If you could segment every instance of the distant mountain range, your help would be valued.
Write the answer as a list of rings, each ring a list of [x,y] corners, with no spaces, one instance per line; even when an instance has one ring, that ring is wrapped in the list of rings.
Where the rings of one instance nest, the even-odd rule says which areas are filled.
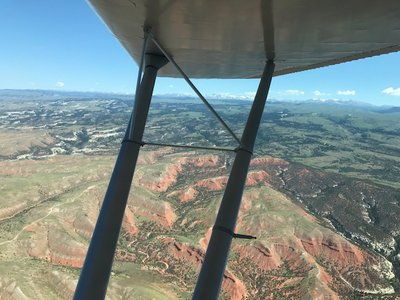
[[[41,100],[51,100],[71,98],[74,99],[91,99],[95,98],[100,99],[117,98],[125,100],[132,100],[135,96],[132,94],[122,94],[114,93],[92,92],[67,91],[51,90],[28,89],[0,89],[0,97],[4,100],[10,99],[14,100],[18,98],[22,100],[27,99],[37,98]],[[379,106],[364,102],[349,100],[325,99],[292,100],[285,100],[269,99],[270,102],[283,103],[289,102],[292,103],[308,103],[326,105],[337,105],[368,108],[369,110],[378,111],[383,113],[400,112],[400,107],[385,105]],[[236,99],[234,95],[218,94],[205,95],[207,99],[216,104],[238,104],[239,101],[244,104],[252,100],[246,96],[246,98],[239,96]],[[177,100],[180,102],[186,100],[187,102],[200,101],[197,96],[185,93],[169,93],[167,94],[160,94],[152,96],[154,101]]]

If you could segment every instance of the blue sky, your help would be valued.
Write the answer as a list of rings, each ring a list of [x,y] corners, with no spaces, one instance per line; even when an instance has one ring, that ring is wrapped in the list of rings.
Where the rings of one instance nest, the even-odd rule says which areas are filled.
[[[50,0],[28,1],[2,0],[0,12],[0,89],[47,89],[77,91],[96,91],[122,93],[133,93],[135,89],[137,66],[116,39],[100,20],[85,1]],[[363,101],[375,104],[400,105],[400,52],[333,66],[274,78],[270,92],[270,98],[289,100],[318,99],[333,99]],[[251,98],[259,83],[255,80],[194,80],[196,84],[205,95],[221,95],[228,97]],[[194,94],[183,80],[163,78],[157,80],[155,94],[177,93],[182,94]]]

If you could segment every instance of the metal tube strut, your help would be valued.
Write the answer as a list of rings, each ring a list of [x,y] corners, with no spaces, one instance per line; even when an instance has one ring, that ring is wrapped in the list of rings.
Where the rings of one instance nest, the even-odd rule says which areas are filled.
[[[234,231],[249,167],[258,129],[260,124],[264,108],[275,66],[272,61],[268,61],[265,66],[258,88],[241,140],[241,145],[238,149],[219,210],[206,253],[193,295],[192,300],[216,300],[218,297],[231,244],[233,236],[235,236]]]
[[[105,298],[108,283],[122,221],[139,152],[146,122],[158,69],[165,65],[169,61],[163,56],[146,54],[145,69],[138,93],[135,100],[134,113],[135,117],[130,119],[125,138],[122,143],[120,150],[101,209],[90,244],[74,296],[74,300],[82,300],[86,299],[101,300]],[[129,135],[129,126],[132,126],[133,129]]]
[[[173,65],[181,75],[188,84],[202,101],[206,106],[209,110],[217,119],[229,134],[234,138],[236,142],[240,144],[240,140],[239,139],[236,135],[214,109],[211,105],[205,98],[192,82],[186,74],[179,66],[174,60],[167,52],[158,42],[150,32],[149,34],[153,42],[160,50],[164,55]]]
[[[143,68],[145,56],[145,52],[147,48],[147,45],[149,37],[149,32],[147,31],[144,32],[144,37],[142,50],[140,64],[138,69],[137,84],[136,82],[135,97],[139,94],[138,93],[139,89],[142,78],[143,72]]]
[[[145,57],[145,53],[147,48],[147,44],[149,39],[149,32],[148,30],[144,30],[144,37],[141,56],[140,65],[139,64],[137,79],[135,93],[135,102],[134,106],[137,102],[136,99],[137,99],[139,91],[141,81],[142,81],[144,63]],[[125,137],[125,139],[133,138],[132,137],[133,131],[133,127],[131,122],[132,118],[135,118],[134,114],[136,110],[134,109],[131,114]]]

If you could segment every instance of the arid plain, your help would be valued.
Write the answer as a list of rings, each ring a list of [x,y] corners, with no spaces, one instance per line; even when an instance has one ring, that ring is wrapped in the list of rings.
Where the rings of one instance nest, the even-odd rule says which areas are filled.
[[[222,299],[395,299],[399,293],[399,231],[400,198],[398,186],[400,143],[399,113],[388,108],[367,108],[346,104],[300,104],[271,102],[267,108],[243,199],[236,231],[257,236],[255,241],[239,240],[234,241],[222,287]],[[106,95],[69,94],[59,95],[47,91],[22,93],[8,91],[0,103],[0,299],[71,299],[96,220],[132,103],[128,98]],[[111,299],[188,299],[193,289],[233,158],[232,154],[213,151],[180,150],[146,146],[141,153],[125,215],[107,297]],[[146,141],[232,147],[230,140],[195,99],[154,99],[145,136]],[[249,106],[246,102],[217,100],[215,106],[239,133]]]

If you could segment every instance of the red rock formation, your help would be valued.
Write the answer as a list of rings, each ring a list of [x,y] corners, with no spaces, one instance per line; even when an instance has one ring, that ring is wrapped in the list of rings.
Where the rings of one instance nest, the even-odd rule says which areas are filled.
[[[270,176],[268,173],[263,170],[259,170],[261,171],[253,171],[249,172],[247,177],[246,186],[254,186],[260,183],[266,183],[268,180]]]
[[[127,206],[124,213],[124,217],[122,225],[124,231],[127,233],[131,236],[133,236],[137,234],[139,230],[135,224],[134,215],[131,209]]]
[[[198,191],[192,187],[189,187],[188,189],[184,191],[184,193],[180,195],[179,200],[184,203],[189,201],[193,199],[198,195]]]
[[[73,225],[73,226],[76,232],[82,236],[87,239],[90,239],[94,229],[94,226],[92,222],[91,223],[87,216],[83,215],[80,215],[74,220]]]
[[[229,271],[225,271],[223,280],[222,284],[222,288],[231,298],[231,300],[241,300],[246,298],[247,292],[246,288],[243,282],[242,282],[235,276],[230,272]]]
[[[183,163],[186,164],[193,165],[197,167],[203,168],[208,167],[216,167],[218,164],[219,160],[218,156],[214,155],[209,155],[211,156],[203,156],[187,157],[182,160]]]
[[[339,299],[335,292],[344,287],[352,291],[351,285],[367,289],[376,286],[377,259],[317,223],[315,218],[294,204],[281,194],[269,188],[257,188],[274,180],[279,182],[276,173],[287,165],[285,161],[268,157],[253,159],[252,166],[276,165],[275,169],[260,168],[249,173],[247,185],[258,187],[247,190],[244,195],[236,230],[245,233],[254,234],[259,238],[255,241],[233,241],[232,246],[232,255],[228,265],[230,270],[225,272],[222,288],[231,299],[275,299],[279,298],[296,299]],[[200,241],[200,246],[178,242],[173,236],[194,227],[197,229],[209,226],[209,218],[203,218],[205,212],[212,214],[209,197],[205,197],[204,206],[198,201],[190,214],[180,215],[179,209],[174,211],[173,205],[163,200],[156,192],[169,191],[168,197],[174,197],[182,202],[191,201],[201,192],[207,196],[207,191],[219,191],[225,188],[227,176],[204,179],[205,174],[221,174],[215,168],[220,167],[217,156],[188,156],[181,158],[174,156],[172,164],[168,164],[159,174],[159,178],[154,182],[143,181],[148,190],[136,194],[142,197],[130,198],[123,222],[124,238],[131,239],[128,250],[119,248],[116,253],[116,259],[124,261],[138,261],[145,270],[158,272],[174,278],[180,289],[188,291],[192,280],[178,272],[191,267],[198,271],[203,260],[205,251],[211,234],[211,227]],[[71,213],[64,213],[68,210],[62,206],[52,210],[53,218],[42,220],[25,227],[25,233],[20,235],[15,241],[29,245],[28,255],[66,266],[80,267],[84,259],[86,247],[76,233],[86,238],[90,237],[98,212],[98,208],[103,197],[103,191],[90,187],[86,196],[97,201],[77,201],[77,208]],[[153,228],[157,226],[167,228],[155,239],[148,239],[144,230],[138,234],[135,216],[140,216],[155,223],[144,227]],[[173,190],[180,173],[193,166],[190,178],[198,181],[194,184],[183,185],[179,182],[180,190]],[[143,156],[143,163],[157,162],[161,154],[153,155]],[[66,179],[59,191],[72,186],[80,180]],[[309,176],[306,169],[300,172],[301,180],[307,181]],[[197,168],[208,168],[206,173],[197,172]],[[88,178],[99,180],[91,172]],[[60,283],[60,290],[65,285]],[[271,287],[272,292],[265,291]],[[268,285],[263,283],[268,279]],[[243,282],[237,278],[244,278]],[[55,192],[50,190],[49,195]],[[177,218],[180,222],[175,224]]]
[[[180,202],[184,203],[188,202],[192,200],[198,195],[198,191],[192,187],[188,187],[187,189],[183,190],[177,190],[168,194],[167,196],[168,198],[173,197],[177,197],[180,201]]]
[[[302,245],[305,251],[314,257],[322,256],[325,259],[338,266],[340,269],[348,265],[359,265],[364,263],[364,257],[362,251],[357,247],[344,240],[322,237],[303,236],[300,239]]]
[[[264,157],[259,157],[255,158],[252,160],[250,165],[253,166],[272,165],[288,165],[288,162],[284,160],[276,158],[266,156]]]
[[[241,260],[242,259],[247,258],[254,262],[261,270],[268,271],[276,269],[283,263],[280,256],[272,245],[271,249],[261,244],[257,244],[255,245],[238,245],[234,247],[234,251],[238,253]]]
[[[87,246],[80,243],[74,240],[71,240],[71,238],[63,233],[58,232],[54,230],[50,229],[48,233],[48,246],[49,256],[46,258],[52,263],[66,266],[75,267],[82,267],[86,254],[87,250]]]
[[[63,232],[59,231],[53,227],[47,229],[42,227],[32,238],[33,239],[28,250],[28,254],[33,257],[44,259],[54,264],[56,264],[71,267],[82,267],[86,254],[87,246],[71,238],[70,236]]]
[[[170,203],[163,201],[158,201],[150,199],[138,198],[134,198],[130,200],[130,208],[134,213],[138,215],[146,218],[162,226],[167,228],[171,228],[174,223],[176,219],[176,215],[172,206]]]
[[[208,245],[212,232],[212,228],[210,227],[206,232],[206,233],[203,238],[200,239],[199,243],[204,252],[206,251]]]
[[[168,227],[172,227],[176,219],[176,215],[171,205],[171,204],[166,202],[164,206],[164,215],[166,223],[166,224]]]
[[[153,177],[151,181],[145,180],[139,180],[139,183],[143,185],[153,191],[158,192],[163,192],[167,191],[169,187],[176,183],[177,178],[184,168],[190,165],[194,166],[198,168],[215,167],[218,163],[218,156],[196,156],[190,157],[182,157],[178,159],[173,160],[172,163],[167,165],[165,169],[161,174],[155,181]]]
[[[203,179],[199,181],[195,184],[195,186],[204,188],[210,191],[214,191],[223,190],[225,187],[228,180],[228,176],[222,176],[218,177],[210,178],[207,179]],[[261,183],[267,183],[270,176],[268,173],[263,170],[259,170],[261,171],[253,171],[249,172],[247,177],[246,186],[254,186]]]
[[[177,178],[180,173],[181,173],[183,169],[182,164],[177,163],[179,164],[172,164],[168,165],[161,175],[159,179],[153,180],[150,182],[145,182],[144,185],[151,190],[157,192],[165,192],[171,186],[176,183]]]
[[[201,187],[206,189],[210,191],[215,191],[222,190],[225,186],[227,181],[227,177],[225,176],[222,176],[213,178],[208,179],[204,179],[199,181],[194,185],[197,187]]]
[[[51,251],[49,256],[45,258],[50,262],[54,264],[71,267],[77,268],[81,268],[83,265],[85,257],[72,257],[68,255],[64,255],[56,252]]]
[[[168,246],[168,250],[176,259],[185,261],[192,265],[198,272],[199,270],[204,258],[204,252],[201,250],[192,246],[178,242],[172,238],[166,238],[165,242]],[[222,286],[223,291],[229,295],[232,300],[241,300],[245,298],[247,294],[246,286],[230,271],[225,271]]]

